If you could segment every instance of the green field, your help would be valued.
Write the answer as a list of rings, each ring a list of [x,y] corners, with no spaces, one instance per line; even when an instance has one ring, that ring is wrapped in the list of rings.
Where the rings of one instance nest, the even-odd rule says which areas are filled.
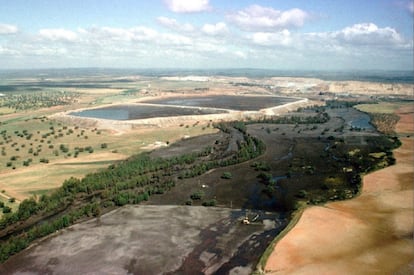
[[[354,107],[361,111],[369,113],[384,113],[391,114],[395,112],[401,105],[402,104],[397,104],[385,102],[380,102],[382,103],[374,104],[363,104],[357,105]]]

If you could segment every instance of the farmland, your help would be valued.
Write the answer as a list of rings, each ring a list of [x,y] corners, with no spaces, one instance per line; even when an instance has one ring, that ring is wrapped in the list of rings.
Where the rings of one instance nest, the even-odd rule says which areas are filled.
[[[99,129],[91,125],[71,124],[49,118],[48,115],[62,110],[110,103],[114,100],[121,102],[137,98],[137,94],[143,84],[134,83],[130,86],[114,81],[115,88],[108,84],[103,86],[93,83],[76,85],[69,81],[32,81],[24,80],[13,80],[13,85],[3,86],[0,102],[4,111],[0,119],[1,132],[0,141],[0,175],[1,173],[0,187],[4,199],[14,198],[20,201],[34,194],[44,193],[61,185],[64,179],[70,176],[81,177],[98,169],[106,167],[115,161],[126,158],[132,154],[161,146],[181,138],[216,131],[209,127],[196,125],[186,125],[159,129],[139,129],[135,131],[129,131],[121,135],[111,129]],[[71,90],[62,93],[62,89]]]

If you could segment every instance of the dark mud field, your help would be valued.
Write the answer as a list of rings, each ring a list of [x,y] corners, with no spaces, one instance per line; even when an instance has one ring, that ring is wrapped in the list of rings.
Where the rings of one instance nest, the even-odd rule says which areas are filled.
[[[0,269],[0,274],[218,274],[250,274],[255,268],[263,252],[270,243],[289,222],[290,214],[295,210],[298,197],[303,191],[315,197],[327,194],[327,183],[334,190],[347,190],[349,186],[335,155],[339,149],[331,149],[338,144],[327,137],[336,136],[344,140],[337,146],[349,150],[366,146],[368,138],[379,135],[372,129],[357,131],[351,129],[351,121],[358,117],[353,109],[339,111],[329,110],[330,119],[327,123],[299,125],[287,124],[252,124],[247,126],[247,133],[262,140],[266,146],[266,152],[257,158],[240,164],[214,169],[198,177],[179,180],[174,188],[163,194],[151,196],[143,205],[124,207],[104,215],[98,220],[94,219],[71,227],[10,258]],[[169,157],[192,152],[201,152],[205,147],[224,142],[230,152],[237,143],[238,134],[219,133],[183,140],[151,153],[153,157]],[[255,163],[266,163],[266,173],[271,175],[272,184],[260,179],[260,172],[255,167]],[[255,222],[245,226],[240,222],[246,215]],[[202,202],[215,200],[215,207],[202,207]],[[202,193],[202,198],[190,200],[193,193]],[[232,174],[231,178],[222,178],[225,172]],[[337,193],[331,193],[334,200]],[[337,131],[342,125],[343,131]]]
[[[158,99],[143,101],[145,103],[185,106],[200,107],[210,108],[229,109],[243,111],[256,111],[261,109],[268,108],[281,105],[299,100],[297,99],[285,97],[265,96],[236,96],[224,95],[222,96],[214,96],[192,97],[174,97],[162,99]]]
[[[135,104],[136,105],[118,105],[100,108],[84,110],[83,111],[75,112],[69,114],[80,117],[87,117],[103,119],[120,120],[131,120],[151,118],[162,117],[197,115],[216,114],[221,113],[225,113],[225,111],[208,109],[191,108],[160,106],[139,105]]]
[[[248,213],[248,215],[260,215],[260,221],[248,226],[241,224],[240,220],[246,215],[245,211],[220,208],[192,207],[187,206],[126,206],[95,219],[75,225],[60,232],[12,258],[0,268],[0,274],[192,274],[227,274],[233,272],[237,274],[250,274],[254,268],[251,259],[257,257],[256,251],[264,250],[269,242],[286,225],[286,220],[280,218],[277,214],[258,211]]]

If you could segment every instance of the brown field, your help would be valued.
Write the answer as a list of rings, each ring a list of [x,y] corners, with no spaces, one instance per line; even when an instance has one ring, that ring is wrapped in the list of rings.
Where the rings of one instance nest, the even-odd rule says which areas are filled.
[[[363,189],[360,196],[349,201],[328,203],[324,206],[316,206],[305,209],[296,225],[276,244],[264,268],[267,274],[408,274],[413,272],[414,250],[412,239],[414,228],[414,204],[413,200],[414,192],[413,188],[414,172],[413,166],[414,160],[414,144],[413,140],[414,126],[414,113],[413,106],[405,106],[396,112],[401,118],[396,127],[397,132],[405,135],[401,140],[403,145],[394,152],[398,164],[366,175],[363,180]]]

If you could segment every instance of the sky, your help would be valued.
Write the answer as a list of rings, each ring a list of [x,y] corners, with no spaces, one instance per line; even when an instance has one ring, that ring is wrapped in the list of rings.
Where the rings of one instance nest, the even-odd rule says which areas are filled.
[[[413,0],[407,0],[200,0],[0,0],[0,69],[72,68],[83,67],[126,68],[193,68],[197,69],[238,68],[255,68],[285,70],[413,70]]]

